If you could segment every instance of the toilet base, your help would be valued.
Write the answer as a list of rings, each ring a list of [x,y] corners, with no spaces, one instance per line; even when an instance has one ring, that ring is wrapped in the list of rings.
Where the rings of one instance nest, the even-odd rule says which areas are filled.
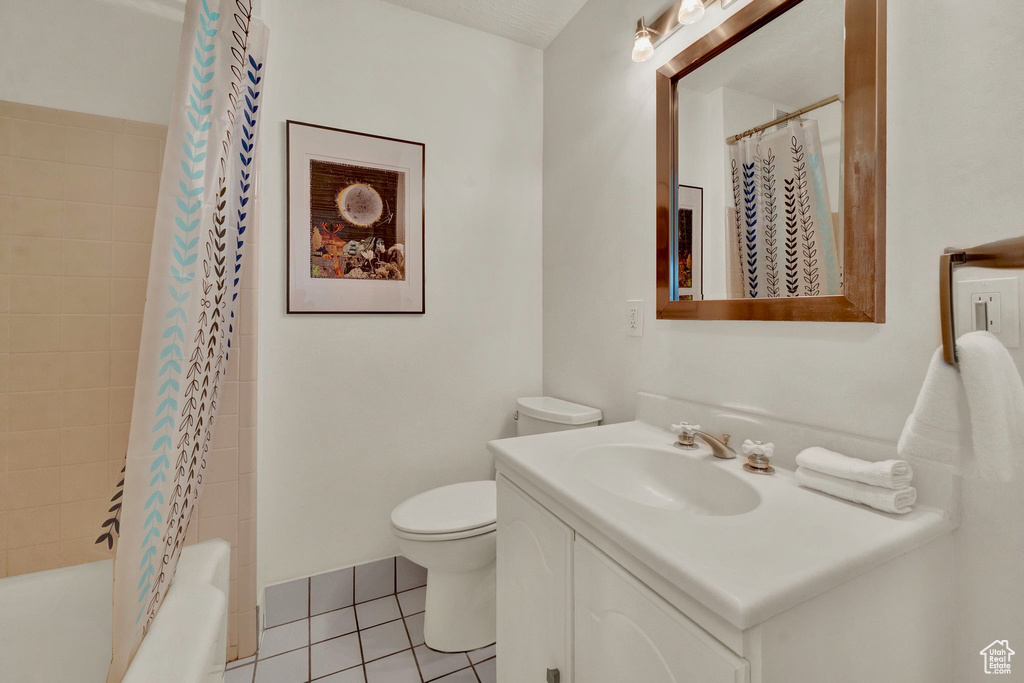
[[[475,570],[463,572],[450,572],[428,569],[424,626],[424,638],[426,645],[432,649],[444,652],[462,652],[478,649],[494,643],[496,639],[496,562],[492,561],[489,565]]]

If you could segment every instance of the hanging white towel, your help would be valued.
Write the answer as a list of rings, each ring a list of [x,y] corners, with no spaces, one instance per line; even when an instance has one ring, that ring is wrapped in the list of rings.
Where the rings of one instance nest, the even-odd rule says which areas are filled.
[[[812,447],[804,450],[795,457],[798,466],[835,477],[859,482],[870,485],[891,489],[897,489],[908,485],[912,482],[913,472],[911,466],[903,460],[889,460],[873,462],[851,457],[820,447]]]
[[[970,424],[966,406],[966,398],[958,371],[944,361],[941,347],[934,353],[913,411],[907,419],[896,450],[901,458],[914,458],[956,466],[961,465],[961,454],[970,451],[969,431],[962,426]]]
[[[1015,472],[1024,471],[1024,383],[1008,351],[994,336],[986,332],[971,332],[957,339],[960,370],[944,363],[941,348],[934,355],[913,412],[907,419],[898,446],[899,456],[961,465],[963,455],[972,451],[980,474],[985,479],[1010,480]]]
[[[916,502],[917,492],[915,488],[908,486],[897,489],[891,489],[868,485],[858,482],[834,477],[801,467],[796,470],[796,479],[801,486],[822,492],[842,499],[861,504],[886,512],[900,514],[910,513],[912,505]]]
[[[967,399],[975,458],[981,475],[985,478],[1009,481],[1016,472],[1024,471],[1024,383],[1010,354],[1000,341],[988,332],[975,332],[962,336],[957,343],[960,373]]]

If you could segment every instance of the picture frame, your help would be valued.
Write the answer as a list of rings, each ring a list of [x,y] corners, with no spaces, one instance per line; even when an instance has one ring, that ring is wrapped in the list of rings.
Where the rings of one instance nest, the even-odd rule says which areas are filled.
[[[673,252],[676,256],[673,272],[673,282],[674,286],[673,299],[679,301],[699,301],[703,299],[702,275],[703,261],[703,188],[679,184],[677,208],[680,216],[676,222],[677,230],[673,240]]]
[[[288,270],[287,313],[293,314],[424,314],[425,310],[425,143],[287,120],[287,253]]]

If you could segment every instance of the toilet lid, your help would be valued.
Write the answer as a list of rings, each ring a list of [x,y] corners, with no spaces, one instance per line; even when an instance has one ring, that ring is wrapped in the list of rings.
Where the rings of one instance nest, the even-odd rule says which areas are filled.
[[[398,505],[392,512],[391,521],[395,528],[405,532],[419,534],[444,534],[480,528],[496,524],[496,486],[494,481],[478,481],[453,484],[430,490],[415,496]]]

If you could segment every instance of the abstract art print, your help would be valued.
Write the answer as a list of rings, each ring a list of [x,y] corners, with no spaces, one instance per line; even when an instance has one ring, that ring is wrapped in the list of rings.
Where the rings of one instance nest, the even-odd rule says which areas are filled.
[[[288,121],[289,220],[289,278],[288,309],[290,313],[424,313],[423,211],[424,197],[424,144]]]

